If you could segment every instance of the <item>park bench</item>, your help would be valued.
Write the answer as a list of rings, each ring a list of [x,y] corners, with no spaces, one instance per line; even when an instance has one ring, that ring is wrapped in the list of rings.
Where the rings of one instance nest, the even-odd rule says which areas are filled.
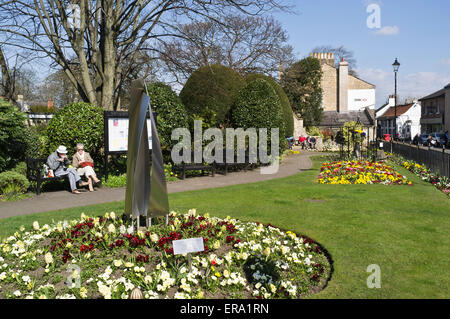
[[[230,168],[241,169],[245,170],[245,171],[249,169],[251,170],[257,167],[257,163],[250,163],[250,158],[248,150],[245,153],[245,159],[244,163],[238,163],[238,158],[237,154],[234,154],[234,158],[232,162],[227,161],[226,151],[223,152],[223,159],[222,163],[216,163],[216,168],[219,172],[220,169],[224,175],[228,175],[227,174]]]
[[[26,160],[27,168],[27,180],[36,182],[36,195],[40,195],[43,182],[53,180],[61,180],[67,178],[67,176],[56,176],[50,177],[44,176],[44,164],[46,164],[47,160],[46,158],[28,158],[28,156]],[[100,172],[96,172],[98,178],[101,179],[101,175]]]
[[[187,171],[191,171],[200,170],[202,175],[203,175],[205,171],[211,171],[213,177],[215,176],[216,166],[215,162],[211,164],[203,163],[192,163],[193,155],[192,153],[191,155],[191,162],[186,162],[182,161],[180,164],[176,164],[172,162],[172,171],[180,173],[183,180],[186,178],[186,173]]]

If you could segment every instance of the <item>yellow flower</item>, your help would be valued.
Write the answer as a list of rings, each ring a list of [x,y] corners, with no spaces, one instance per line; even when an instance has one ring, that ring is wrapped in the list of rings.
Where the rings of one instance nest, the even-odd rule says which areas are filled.
[[[221,274],[219,272],[215,272],[215,276],[219,278],[220,276],[221,278]]]

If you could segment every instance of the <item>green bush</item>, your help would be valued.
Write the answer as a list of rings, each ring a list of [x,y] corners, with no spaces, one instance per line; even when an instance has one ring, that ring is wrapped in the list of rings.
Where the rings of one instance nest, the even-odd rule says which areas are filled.
[[[27,167],[26,162],[20,162],[12,169],[10,171],[19,173],[20,174],[26,176],[27,174]]]
[[[46,105],[34,105],[30,107],[30,113],[47,113],[51,114],[56,112],[55,108],[50,108]]]
[[[20,192],[25,193],[30,185],[29,182],[25,176],[17,172],[13,171],[5,171],[7,172],[0,173],[0,192],[2,192],[8,188],[8,186],[12,185],[16,185],[20,190]]]
[[[257,79],[250,82],[240,91],[232,108],[232,119],[233,127],[246,129],[254,127],[258,131],[259,128],[267,128],[268,132],[268,137],[269,149],[270,147],[270,128],[279,128],[280,150],[281,151],[285,148],[286,144],[284,129],[283,114],[280,101],[275,91],[267,81],[261,79]]]
[[[21,112],[14,106],[10,103],[0,99],[0,172],[8,170],[14,167],[18,163],[25,160],[25,153],[27,148],[27,144],[24,138],[25,132],[25,123],[26,117],[25,113]]]
[[[262,74],[251,74],[246,76],[245,80],[248,83],[256,79],[264,79],[270,84],[277,94],[280,100],[282,108],[285,127],[285,137],[289,137],[293,136],[294,129],[294,125],[293,112],[289,100],[287,96],[279,84],[272,78],[266,76]]]
[[[26,146],[25,156],[28,157],[33,158],[37,158],[41,157],[41,152],[42,146],[40,136],[37,134],[35,129],[31,127],[26,127],[25,131],[24,132],[24,139],[26,143],[27,147]]]
[[[308,126],[306,129],[307,134],[311,136],[316,136],[323,137],[321,130],[315,126]]]
[[[76,143],[83,143],[86,150],[98,164],[101,159],[101,151],[103,147],[103,136],[104,132],[103,113],[103,109],[88,103],[80,102],[78,103],[72,103],[59,110],[50,121],[47,130],[48,143],[46,146],[46,156],[55,151],[59,145],[65,145],[68,150],[68,157],[71,158],[76,151]]]
[[[226,126],[229,112],[235,98],[240,90],[245,84],[244,79],[235,71],[231,68],[220,65],[212,65],[208,66],[204,66],[193,72],[180,93],[180,97],[189,114],[192,119],[202,119],[207,125],[207,127],[215,127]]]
[[[151,106],[153,111],[157,113],[157,123],[158,133],[163,151],[170,152],[172,148],[177,142],[171,140],[172,129],[181,128],[188,128],[188,119],[186,110],[177,94],[167,85],[159,82],[149,84],[147,88],[151,99]]]

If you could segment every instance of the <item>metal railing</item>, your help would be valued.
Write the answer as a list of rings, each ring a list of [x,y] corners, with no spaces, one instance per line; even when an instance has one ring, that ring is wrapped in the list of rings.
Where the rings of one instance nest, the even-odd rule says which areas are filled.
[[[443,176],[450,178],[450,150],[444,148],[440,149],[438,148],[428,147],[393,141],[395,142],[383,142],[383,150],[386,152],[390,152],[401,155],[408,160],[411,160],[425,166],[432,171],[438,173]]]

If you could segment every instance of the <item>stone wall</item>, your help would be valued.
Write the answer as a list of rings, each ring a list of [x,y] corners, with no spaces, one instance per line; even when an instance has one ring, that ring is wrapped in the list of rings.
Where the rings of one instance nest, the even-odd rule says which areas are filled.
[[[324,111],[337,111],[337,99],[338,89],[337,85],[338,81],[338,75],[337,70],[335,67],[325,63],[321,63],[323,75],[322,74],[321,86],[323,91],[322,104]]]
[[[293,136],[294,134],[294,138],[297,142],[298,139],[301,135],[306,136],[306,131],[304,127],[303,126],[303,119],[299,118],[294,114],[293,116],[294,118],[294,131]]]
[[[349,90],[366,89],[374,89],[375,87],[375,85],[371,84],[360,79],[356,77],[349,75],[348,80],[348,88]]]

